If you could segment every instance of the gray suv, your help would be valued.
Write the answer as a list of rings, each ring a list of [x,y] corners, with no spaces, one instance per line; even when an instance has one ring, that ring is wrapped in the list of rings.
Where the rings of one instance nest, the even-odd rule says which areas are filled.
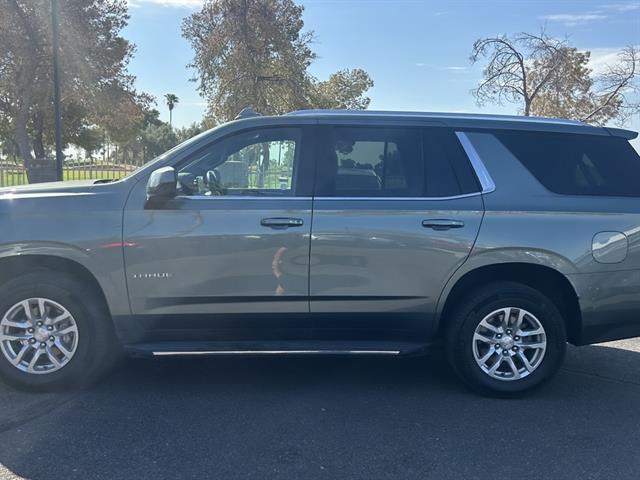
[[[640,158],[629,142],[637,133],[562,120],[497,116],[390,112],[304,111],[276,117],[246,116],[184,142],[122,180],[39,184],[0,190],[0,376],[15,386],[40,390],[83,383],[106,369],[120,351],[137,356],[301,354],[395,355],[417,354],[442,344],[455,371],[469,386],[484,394],[510,396],[527,391],[550,379],[562,363],[567,343],[581,345],[640,335]]]

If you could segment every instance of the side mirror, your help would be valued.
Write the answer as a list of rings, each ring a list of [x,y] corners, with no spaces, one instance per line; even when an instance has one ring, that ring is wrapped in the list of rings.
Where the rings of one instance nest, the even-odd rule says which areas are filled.
[[[148,181],[146,189],[146,197],[145,208],[159,208],[170,199],[175,197],[177,193],[177,174],[173,167],[167,166],[153,171]]]

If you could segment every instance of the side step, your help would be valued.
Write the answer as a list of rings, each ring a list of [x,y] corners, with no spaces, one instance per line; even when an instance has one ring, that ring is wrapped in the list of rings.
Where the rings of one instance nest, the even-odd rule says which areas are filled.
[[[426,352],[431,345],[423,342],[360,341],[345,342],[341,341],[283,341],[257,342],[242,341],[240,342],[174,342],[140,343],[126,346],[125,350],[129,355],[137,357],[149,357],[227,355],[403,355],[420,354]]]

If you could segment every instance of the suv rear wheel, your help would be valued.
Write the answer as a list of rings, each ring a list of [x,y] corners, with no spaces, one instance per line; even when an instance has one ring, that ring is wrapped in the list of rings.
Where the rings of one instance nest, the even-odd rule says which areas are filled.
[[[471,388],[485,395],[502,396],[516,396],[541,385],[555,374],[563,361],[566,349],[566,336],[563,318],[555,306],[542,292],[516,282],[498,282],[479,289],[463,301],[449,320],[446,338],[447,355],[454,369]]]
[[[46,390],[81,385],[101,372],[114,349],[115,343],[106,312],[98,295],[84,284],[67,275],[42,270],[32,272],[3,284],[0,291],[0,376],[15,387],[32,390]]]

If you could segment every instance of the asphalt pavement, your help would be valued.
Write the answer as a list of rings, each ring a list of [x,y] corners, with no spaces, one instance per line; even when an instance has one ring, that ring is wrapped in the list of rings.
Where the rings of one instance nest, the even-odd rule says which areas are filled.
[[[550,384],[528,397],[516,400],[483,399],[462,387],[438,352],[424,358],[285,357],[130,360],[95,387],[76,393],[26,394],[0,384],[0,479],[98,479],[141,478],[164,479],[200,478],[211,479],[562,479],[640,479],[640,339],[570,349],[564,368]]]

